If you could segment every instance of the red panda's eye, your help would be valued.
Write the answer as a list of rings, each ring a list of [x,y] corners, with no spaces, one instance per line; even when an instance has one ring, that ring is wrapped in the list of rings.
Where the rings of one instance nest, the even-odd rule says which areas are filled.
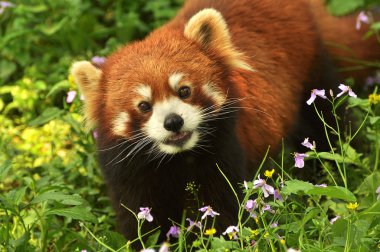
[[[140,102],[138,105],[138,109],[139,107],[140,111],[145,113],[151,111],[151,105],[147,102]]]
[[[185,99],[189,97],[191,93],[191,89],[187,86],[183,86],[179,88],[178,93],[178,94],[181,99]]]

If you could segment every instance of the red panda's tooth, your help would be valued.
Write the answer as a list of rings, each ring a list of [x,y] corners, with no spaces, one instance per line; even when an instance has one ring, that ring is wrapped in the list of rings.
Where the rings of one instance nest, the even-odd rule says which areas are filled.
[[[118,114],[113,121],[113,125],[112,130],[114,134],[124,136],[127,128],[127,126],[126,124],[130,121],[130,117],[128,113],[126,112],[122,112]]]

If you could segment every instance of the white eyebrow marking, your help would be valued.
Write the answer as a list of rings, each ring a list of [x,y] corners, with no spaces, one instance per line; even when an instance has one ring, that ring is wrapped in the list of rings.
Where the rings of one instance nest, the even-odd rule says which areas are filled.
[[[152,96],[152,90],[150,86],[148,85],[142,84],[138,86],[137,86],[134,91],[145,98],[145,99],[150,100],[151,100]]]
[[[126,112],[120,112],[113,121],[113,127],[112,129],[114,134],[123,136],[124,135],[127,128],[126,123],[130,121],[130,117],[128,113]]]
[[[171,88],[175,91],[176,91],[180,81],[184,75],[183,73],[174,73],[169,76],[168,82]]]
[[[216,104],[216,105],[221,106],[225,103],[226,99],[226,95],[221,91],[219,87],[210,82],[209,82],[202,86],[202,88],[203,92],[213,100]]]

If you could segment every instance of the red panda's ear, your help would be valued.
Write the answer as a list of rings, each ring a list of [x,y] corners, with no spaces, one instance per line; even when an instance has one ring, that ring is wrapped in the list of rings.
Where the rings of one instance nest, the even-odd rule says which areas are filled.
[[[232,43],[230,34],[226,23],[221,13],[214,9],[208,8],[200,11],[192,17],[190,19],[186,25],[184,31],[184,35],[188,38],[197,42],[205,49],[215,50],[223,56],[226,60],[228,64],[234,67],[249,70],[254,70],[244,61],[244,57],[242,53],[235,49]]]
[[[102,75],[102,71],[87,61],[80,61],[74,63],[71,68],[71,73],[74,79],[75,83],[79,86],[79,90],[80,90],[84,97],[84,101],[85,105],[84,107],[84,111],[86,122],[88,129],[95,127],[96,122],[95,118],[96,116],[95,109],[97,104],[91,104],[95,102],[99,88],[100,80]]]

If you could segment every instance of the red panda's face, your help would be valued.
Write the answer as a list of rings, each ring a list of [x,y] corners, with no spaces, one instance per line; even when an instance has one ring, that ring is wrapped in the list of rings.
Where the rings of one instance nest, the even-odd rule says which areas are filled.
[[[227,88],[224,84],[223,77],[223,68],[219,66],[199,50],[197,45],[183,38],[180,42],[178,37],[171,42],[167,41],[163,47],[142,42],[126,47],[109,58],[104,68],[102,84],[105,94],[105,106],[103,110],[107,112],[106,119],[101,121],[109,125],[103,128],[109,128],[111,133],[116,136],[142,142],[141,144],[153,145],[155,149],[167,154],[173,154],[194,148],[210,129],[205,129],[204,121],[211,118],[225,102],[227,95]]]
[[[228,74],[231,69],[236,68],[252,70],[245,62],[241,53],[236,50],[232,44],[226,23],[220,13],[213,9],[205,9],[193,16],[185,26],[183,30],[171,27],[163,28],[155,32],[143,41],[126,46],[109,57],[101,70],[94,67],[88,62],[80,62],[73,64],[72,73],[81,90],[85,96],[85,110],[88,121],[102,128],[110,138],[121,138],[136,142],[136,150],[151,145],[153,150],[158,150],[162,153],[172,154],[192,149],[212,130],[204,126],[220,111],[234,87],[229,87]]]

